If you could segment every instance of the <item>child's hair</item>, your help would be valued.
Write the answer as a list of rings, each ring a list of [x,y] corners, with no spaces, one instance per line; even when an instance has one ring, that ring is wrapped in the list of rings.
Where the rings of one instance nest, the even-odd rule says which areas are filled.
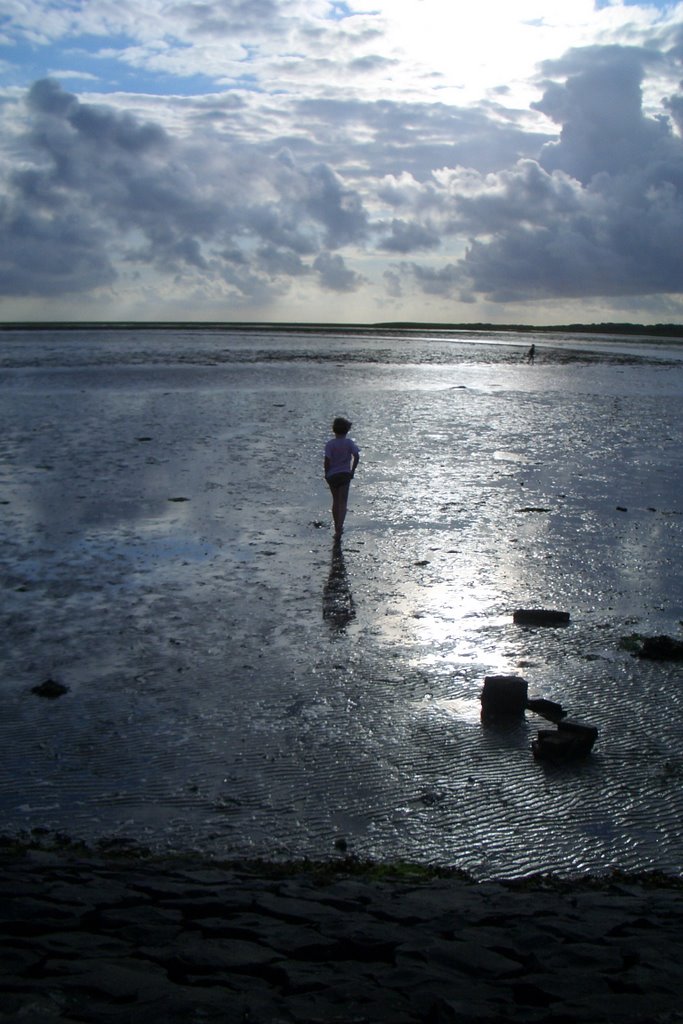
[[[333,422],[333,432],[336,434],[346,434],[350,429],[352,425],[351,421],[350,421],[344,417],[336,417]]]

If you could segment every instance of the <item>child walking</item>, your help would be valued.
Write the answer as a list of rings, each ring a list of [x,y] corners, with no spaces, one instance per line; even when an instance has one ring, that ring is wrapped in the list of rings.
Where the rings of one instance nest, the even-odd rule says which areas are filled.
[[[346,436],[352,425],[350,421],[343,417],[336,417],[333,422],[332,429],[335,436],[326,443],[324,457],[324,468],[325,478],[332,495],[332,513],[335,531],[335,541],[341,541],[348,502],[349,488],[359,461],[360,451],[354,440]]]

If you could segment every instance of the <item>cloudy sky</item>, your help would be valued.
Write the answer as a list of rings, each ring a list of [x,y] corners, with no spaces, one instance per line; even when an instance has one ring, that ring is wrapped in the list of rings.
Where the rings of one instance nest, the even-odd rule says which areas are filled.
[[[610,0],[94,0],[3,0],[0,27],[0,319],[169,319],[493,322],[683,321],[683,3]]]

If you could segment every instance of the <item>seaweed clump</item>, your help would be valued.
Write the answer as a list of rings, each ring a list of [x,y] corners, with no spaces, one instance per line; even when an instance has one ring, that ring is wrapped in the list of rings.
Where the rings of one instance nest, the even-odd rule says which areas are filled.
[[[621,638],[620,643],[621,648],[628,651],[636,657],[643,659],[658,661],[673,661],[678,662],[683,661],[683,641],[664,634],[653,636],[645,636],[635,633]]]

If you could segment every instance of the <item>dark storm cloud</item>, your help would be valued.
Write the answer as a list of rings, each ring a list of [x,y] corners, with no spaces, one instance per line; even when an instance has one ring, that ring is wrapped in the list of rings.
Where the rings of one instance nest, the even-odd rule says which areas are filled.
[[[536,156],[541,146],[552,138],[552,134],[531,130],[516,122],[519,115],[487,103],[471,108],[460,108],[441,103],[422,103],[381,100],[364,102],[342,98],[305,100],[297,105],[298,116],[326,154],[326,159],[337,166],[343,166],[351,160],[358,163],[364,172],[378,178],[407,172],[422,180],[428,179],[434,169],[461,164],[485,172],[499,170],[523,156]]]
[[[289,206],[283,203],[271,203],[255,206],[249,212],[248,223],[254,234],[268,242],[268,247],[290,252],[298,257],[314,254],[316,250],[315,240],[310,230],[310,225],[306,225],[303,212],[299,215],[295,201]]]
[[[408,253],[420,250],[437,248],[441,243],[441,238],[438,232],[429,226],[417,223],[409,223],[395,218],[391,223],[389,233],[380,242],[380,248],[390,252],[401,253]]]
[[[285,276],[290,277],[299,277],[309,272],[306,266],[297,253],[287,249],[280,249],[273,245],[264,245],[258,249],[258,262],[263,271],[271,277]]]
[[[557,76],[566,76],[564,81],[548,83],[541,101],[532,105],[562,126],[559,141],[545,144],[539,162],[548,170],[561,169],[586,184],[598,173],[617,175],[642,166],[644,158],[650,161],[673,155],[676,148],[667,120],[643,116],[642,108],[642,86],[647,64],[660,62],[658,56],[642,50],[617,47],[593,47],[568,54],[564,59],[546,65],[547,71]]]
[[[177,19],[186,29],[192,37],[230,35],[234,37],[263,27],[267,25],[272,27],[275,21],[279,19],[281,5],[275,0],[213,0],[213,2],[172,3],[165,13],[168,20],[172,23]]]
[[[610,47],[581,50],[547,66],[543,97],[535,106],[562,126],[558,141],[544,145],[537,161],[525,160],[498,174],[467,179],[461,192],[454,192],[452,230],[467,234],[471,242],[454,278],[452,295],[460,288],[500,302],[571,297],[639,295],[683,292],[683,143],[665,112],[680,113],[681,94],[670,97],[658,117],[643,112],[642,84],[646,70],[660,59],[648,51]],[[423,270],[416,277],[423,290],[432,291],[435,283]]]
[[[96,218],[104,216],[124,229],[132,226],[144,231],[153,251],[157,246],[162,260],[164,245],[174,247],[190,233],[196,236],[210,233],[222,211],[218,202],[203,199],[189,170],[173,160],[173,142],[161,127],[152,123],[142,123],[128,114],[80,103],[77,98],[65,92],[53,81],[37,82],[28,93],[28,106],[35,116],[28,140],[37,157],[41,168],[15,174],[13,180],[22,196],[42,194],[46,203],[54,201],[71,204]]]
[[[166,214],[173,191],[172,174],[157,174],[169,152],[169,140],[162,128],[104,108],[84,105],[51,80],[37,82],[28,93],[27,104],[31,117],[30,128],[24,141],[26,154],[34,165],[14,172],[10,180],[11,190],[4,203],[0,225],[4,249],[14,253],[13,268],[6,264],[0,274],[0,291],[4,294],[54,294],[86,291],[115,279],[111,225],[139,227],[147,236],[148,252],[160,245],[175,253],[175,259],[198,258],[184,232],[166,227],[158,216],[159,231],[150,230],[154,209]],[[27,224],[18,243],[16,224]],[[20,291],[16,278],[22,274]]]
[[[668,98],[665,105],[671,117],[672,121],[676,124],[679,135],[683,135],[683,95]]]
[[[327,287],[347,291],[361,280],[329,252],[366,236],[369,221],[360,199],[324,162],[303,171],[285,151],[274,157],[261,148],[214,139],[211,150],[175,139],[158,125],[103,106],[85,104],[50,79],[36,83],[26,96],[31,124],[22,141],[25,166],[11,175],[9,192],[0,209],[3,250],[14,255],[0,264],[0,294],[45,295],[86,291],[115,280],[115,266],[148,265],[167,275],[196,270],[229,284],[241,294],[257,297],[272,293],[274,277],[294,278],[312,270],[302,260],[323,253],[316,270]]]
[[[388,72],[397,62],[376,54],[371,54],[362,57],[356,58],[350,61],[348,66],[350,73],[384,72]]]
[[[322,287],[328,290],[339,292],[349,292],[355,290],[361,282],[360,276],[348,268],[340,255],[327,252],[322,252],[314,261],[313,268],[317,274]]]
[[[4,200],[0,205],[0,235],[2,239],[0,261],[0,295],[23,296],[39,295],[54,296],[75,292],[87,292],[98,287],[111,284],[115,279],[116,273],[108,257],[105,236],[74,210],[51,212],[49,219],[31,210],[28,205],[14,207]]]
[[[356,241],[363,237],[367,229],[367,217],[359,198],[350,189],[345,189],[337,175],[326,164],[320,164],[308,174],[309,190],[305,205],[308,212],[316,221],[324,227],[328,247],[335,248],[346,243]]]
[[[452,264],[436,269],[413,264],[412,270],[422,290],[426,294],[448,297],[452,295],[454,290],[461,282],[461,274],[456,265]]]
[[[467,110],[448,105],[336,99],[299,102],[218,96],[173,101],[173,130],[110,105],[86,103],[48,79],[35,83],[26,96],[25,132],[12,136],[13,170],[6,171],[0,218],[0,294],[32,296],[84,293],[149,269],[189,288],[215,285],[219,294],[266,302],[285,293],[293,280],[343,294],[369,286],[353,259],[367,259],[393,295],[415,288],[434,296],[510,301],[683,292],[683,142],[683,91],[672,87],[658,110],[644,109],[643,96],[653,76],[670,81],[676,36],[657,48],[590,47],[543,66],[535,111],[525,123],[521,113],[483,104]],[[538,129],[541,114],[556,126],[555,133]],[[228,8],[212,4],[213,17]]]
[[[585,212],[581,189],[574,180],[563,172],[550,174],[534,160],[521,160],[511,169],[479,181],[480,185],[470,196],[465,189],[456,198],[458,228],[472,235],[497,235],[517,227],[541,226]]]

